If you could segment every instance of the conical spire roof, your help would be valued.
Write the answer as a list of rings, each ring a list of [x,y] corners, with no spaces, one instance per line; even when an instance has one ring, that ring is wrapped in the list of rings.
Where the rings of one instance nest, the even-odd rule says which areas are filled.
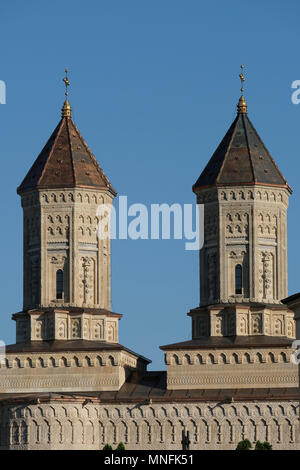
[[[75,187],[94,188],[107,188],[115,195],[116,193],[109,180],[103,171],[71,118],[71,109],[70,104],[65,102],[62,111],[62,118],[24,179],[17,191],[19,194],[27,190],[35,188],[71,188]]]
[[[232,124],[198,179],[193,187],[193,191],[196,192],[203,187],[214,185],[236,185],[240,184],[251,185],[258,184],[285,187],[290,191],[292,191],[261,139],[249,118],[247,114],[247,106],[243,97],[241,97],[238,106],[238,113]]]

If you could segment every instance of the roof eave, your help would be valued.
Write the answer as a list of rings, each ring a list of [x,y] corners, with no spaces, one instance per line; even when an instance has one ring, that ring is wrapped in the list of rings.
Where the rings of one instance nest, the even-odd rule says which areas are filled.
[[[283,185],[277,184],[268,183],[256,182],[245,182],[223,183],[216,183],[216,182],[211,184],[200,186],[196,186],[196,184],[192,186],[192,190],[196,195],[200,191],[204,190],[205,189],[216,187],[220,187],[247,186],[264,186],[275,187],[284,189],[288,190],[289,193],[292,194],[293,190],[287,183]]]
[[[104,186],[93,186],[85,185],[76,184],[72,185],[69,185],[65,187],[64,187],[60,185],[59,186],[53,185],[54,186],[46,185],[37,185],[23,189],[20,185],[17,189],[17,194],[21,196],[22,195],[27,192],[29,192],[35,190],[45,190],[50,189],[48,190],[69,189],[74,189],[79,188],[95,190],[106,190],[110,192],[114,197],[118,194],[116,190],[112,187]]]

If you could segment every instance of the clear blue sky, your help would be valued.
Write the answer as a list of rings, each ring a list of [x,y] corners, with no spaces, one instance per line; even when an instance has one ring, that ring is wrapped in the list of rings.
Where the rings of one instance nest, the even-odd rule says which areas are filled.
[[[291,82],[300,78],[299,45],[300,4],[297,0],[284,2],[278,0],[250,1],[151,0],[21,1],[11,0],[0,5],[0,29],[1,47],[0,80],[5,80],[7,87],[7,104],[0,107],[1,211],[1,323],[0,338],[11,344],[15,340],[15,329],[9,315],[22,308],[22,215],[19,198],[15,190],[59,120],[64,94],[62,79],[66,65],[70,70],[70,98],[75,122],[120,195],[128,195],[129,202],[152,203],[192,203],[194,199],[191,187],[235,116],[236,103],[239,97],[239,64],[245,64],[246,92],[250,118],[294,191],[288,216],[289,294],[300,291],[298,242],[299,238],[300,172],[299,146],[300,106],[291,104]],[[185,251],[183,241],[120,241],[112,243],[112,309],[125,315],[120,323],[120,342],[153,360],[152,369],[163,368],[163,353],[157,348],[163,344],[189,339],[191,328],[186,312],[199,303],[197,253]]]

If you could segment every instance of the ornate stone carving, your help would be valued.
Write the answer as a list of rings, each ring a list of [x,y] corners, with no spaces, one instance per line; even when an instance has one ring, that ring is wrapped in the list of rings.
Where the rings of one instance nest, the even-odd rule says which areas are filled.
[[[81,338],[81,319],[77,318],[72,318],[71,321],[71,335],[72,339],[77,339]]]
[[[82,262],[82,273],[81,278],[82,290],[83,292],[81,297],[83,298],[83,302],[84,304],[88,303],[90,296],[90,291],[92,287],[91,283],[89,282],[91,281],[90,276],[91,276],[90,269],[92,261],[89,257],[83,257],[81,258]]]
[[[103,322],[103,320],[93,321],[93,336],[95,340],[99,340],[103,339],[104,320]]]
[[[107,325],[107,341],[112,342],[116,341],[116,323],[114,322],[109,322],[108,320]]]
[[[216,297],[216,286],[217,274],[216,253],[214,252],[209,252],[207,256],[207,263],[208,271],[207,269],[208,290],[208,294],[209,292],[208,298],[211,303]]]
[[[43,325],[43,321],[41,320],[36,320],[35,323],[35,339],[40,340],[42,339]]]
[[[248,334],[248,323],[247,318],[244,314],[243,316],[239,315],[239,329],[238,334],[244,335]]]
[[[32,305],[37,306],[39,301],[39,274],[40,261],[38,256],[36,256],[31,258],[31,272],[30,283],[31,297]]]
[[[109,190],[104,189],[83,191],[75,188],[67,190],[45,190],[39,193],[36,189],[30,194],[22,194],[22,204],[24,211],[24,246],[25,250],[24,289],[24,309],[33,308],[39,306],[46,307],[56,305],[67,305],[80,306],[84,304],[90,307],[110,309],[110,257],[100,255],[103,248],[96,235],[97,221],[97,205],[104,203],[111,204],[113,196]],[[64,298],[57,301],[55,294],[56,274],[54,267],[55,263],[60,269],[60,257],[62,253],[67,258],[62,263],[64,267]],[[90,267],[90,276],[84,292],[82,281],[83,272],[81,260],[82,256],[92,259],[93,266]],[[31,260],[38,257],[42,254],[38,263],[38,279],[42,279],[35,288],[32,273]],[[107,243],[107,254],[110,254],[110,243],[108,239]],[[84,233],[83,238],[79,237],[80,226]],[[83,299],[87,289],[89,290],[87,298]],[[79,243],[89,243],[83,247]]]
[[[210,449],[235,449],[238,442],[247,437],[253,445],[257,440],[269,441],[275,449],[300,449],[298,440],[299,426],[296,402],[284,403],[273,401],[260,403],[242,402],[231,404],[221,404],[197,402],[176,404],[171,403],[144,405],[137,410],[124,405],[111,402],[106,404],[89,403],[83,407],[81,403],[73,403],[65,398],[63,402],[54,402],[39,404],[22,404],[23,415],[19,412],[20,406],[3,406],[0,417],[2,425],[0,441],[0,448],[21,449],[100,449],[107,443],[115,446],[118,441],[124,442],[128,450],[142,449],[155,450],[174,450],[180,448],[183,428],[190,432],[191,450]]]
[[[262,314],[260,313],[256,313],[258,314],[252,314],[252,334],[261,334],[263,333],[262,328]]]
[[[66,319],[62,319],[58,321],[58,337],[61,339],[67,339],[67,321]]]
[[[265,251],[260,254],[262,255],[261,256],[262,266],[260,270],[261,278],[261,286],[260,293],[262,294],[263,298],[267,298],[272,297],[272,274],[273,276],[272,267],[272,263],[273,261],[271,252]]]

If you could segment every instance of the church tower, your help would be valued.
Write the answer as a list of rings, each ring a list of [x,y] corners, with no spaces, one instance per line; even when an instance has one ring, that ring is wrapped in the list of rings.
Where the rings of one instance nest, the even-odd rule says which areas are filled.
[[[288,201],[291,190],[259,136],[247,114],[247,106],[243,95],[239,101],[237,116],[193,187],[198,203],[204,205],[205,244],[200,253],[200,297],[202,306],[217,303],[255,303],[280,304],[282,299],[287,295],[287,251],[286,220]]]
[[[18,189],[18,193],[22,200],[24,227],[23,239],[24,253],[24,302],[23,311],[30,312],[26,320],[23,314],[13,316],[17,323],[17,341],[51,339],[72,339],[76,338],[104,340],[118,342],[118,321],[119,317],[111,314],[110,238],[102,240],[96,235],[100,219],[98,207],[104,204],[111,206],[116,193],[73,121],[71,115],[71,108],[67,95],[59,123]],[[102,310],[103,314],[94,315],[95,310]],[[85,315],[80,315],[78,309],[85,310]]]
[[[248,383],[261,387],[271,382],[271,367],[266,384],[260,374],[265,374],[265,365],[279,353],[272,350],[258,350],[254,360],[253,348],[273,346],[288,347],[295,336],[294,313],[280,301],[287,296],[287,209],[291,189],[256,131],[247,114],[247,106],[243,93],[243,68],[240,76],[242,83],[242,93],[237,106],[237,115],[221,142],[194,185],[193,190],[197,197],[197,203],[204,205],[204,244],[200,251],[200,306],[190,311],[188,315],[192,317],[192,341],[161,347],[167,351],[173,351],[166,354],[169,374],[167,383],[177,388],[176,374],[180,369],[175,367],[174,349],[196,349],[203,345],[213,348],[229,348],[237,350],[226,358],[223,351],[222,361],[240,364],[244,361],[261,361],[262,368],[255,370],[255,378],[249,379],[251,368],[247,368],[249,376],[232,377],[241,367],[228,367],[228,376],[224,380],[244,386]],[[198,377],[192,378],[202,386],[204,366],[201,366]],[[293,364],[285,365],[281,379],[290,371],[293,376]],[[212,386],[219,381],[216,368],[215,377],[207,380]],[[222,359],[211,358],[212,364]],[[226,374],[226,368],[222,368],[222,374]]]
[[[24,216],[24,309],[31,309],[39,307],[67,306],[99,308],[110,310],[110,253],[109,238],[103,243],[97,236],[97,227],[99,220],[97,209],[100,204],[111,205],[116,192],[94,157],[71,118],[71,108],[66,101],[62,110],[62,118],[35,162],[18,189],[18,193],[21,197]]]
[[[105,210],[109,211],[116,193],[73,122],[68,96],[63,106],[61,120],[19,188],[24,215],[24,309],[12,315],[17,325],[17,343],[8,345],[0,360],[0,449],[61,450],[98,450],[109,444],[115,450],[122,441],[128,450],[167,450],[172,452],[181,448],[183,435],[189,435],[191,450],[233,450],[241,440],[248,438],[254,448],[257,441],[270,442],[274,449],[299,449],[299,399],[298,370],[291,360],[294,331],[294,313],[281,301],[287,290],[286,249],[286,214],[290,189],[248,118],[244,96],[239,100],[237,117],[193,188],[199,203],[204,205],[204,244],[200,252],[200,305],[191,311],[192,340],[163,346],[167,370],[147,371],[148,360],[118,343],[118,325],[121,315],[110,311],[110,238],[97,237],[98,222],[106,228]],[[293,308],[297,301],[286,300]],[[67,76],[63,79],[67,87],[69,83]]]
[[[0,372],[1,387],[4,392],[74,391],[118,390],[132,370],[145,370],[149,361],[119,344],[118,339],[118,323],[123,315],[111,312],[111,260],[109,214],[116,192],[83,138],[72,119],[68,93],[69,80],[66,73],[64,80],[66,87],[66,97],[62,110],[61,119],[17,191],[22,201],[24,227],[23,237],[24,267],[24,298],[23,311],[13,314],[16,325],[16,344],[7,346],[7,358]]]

